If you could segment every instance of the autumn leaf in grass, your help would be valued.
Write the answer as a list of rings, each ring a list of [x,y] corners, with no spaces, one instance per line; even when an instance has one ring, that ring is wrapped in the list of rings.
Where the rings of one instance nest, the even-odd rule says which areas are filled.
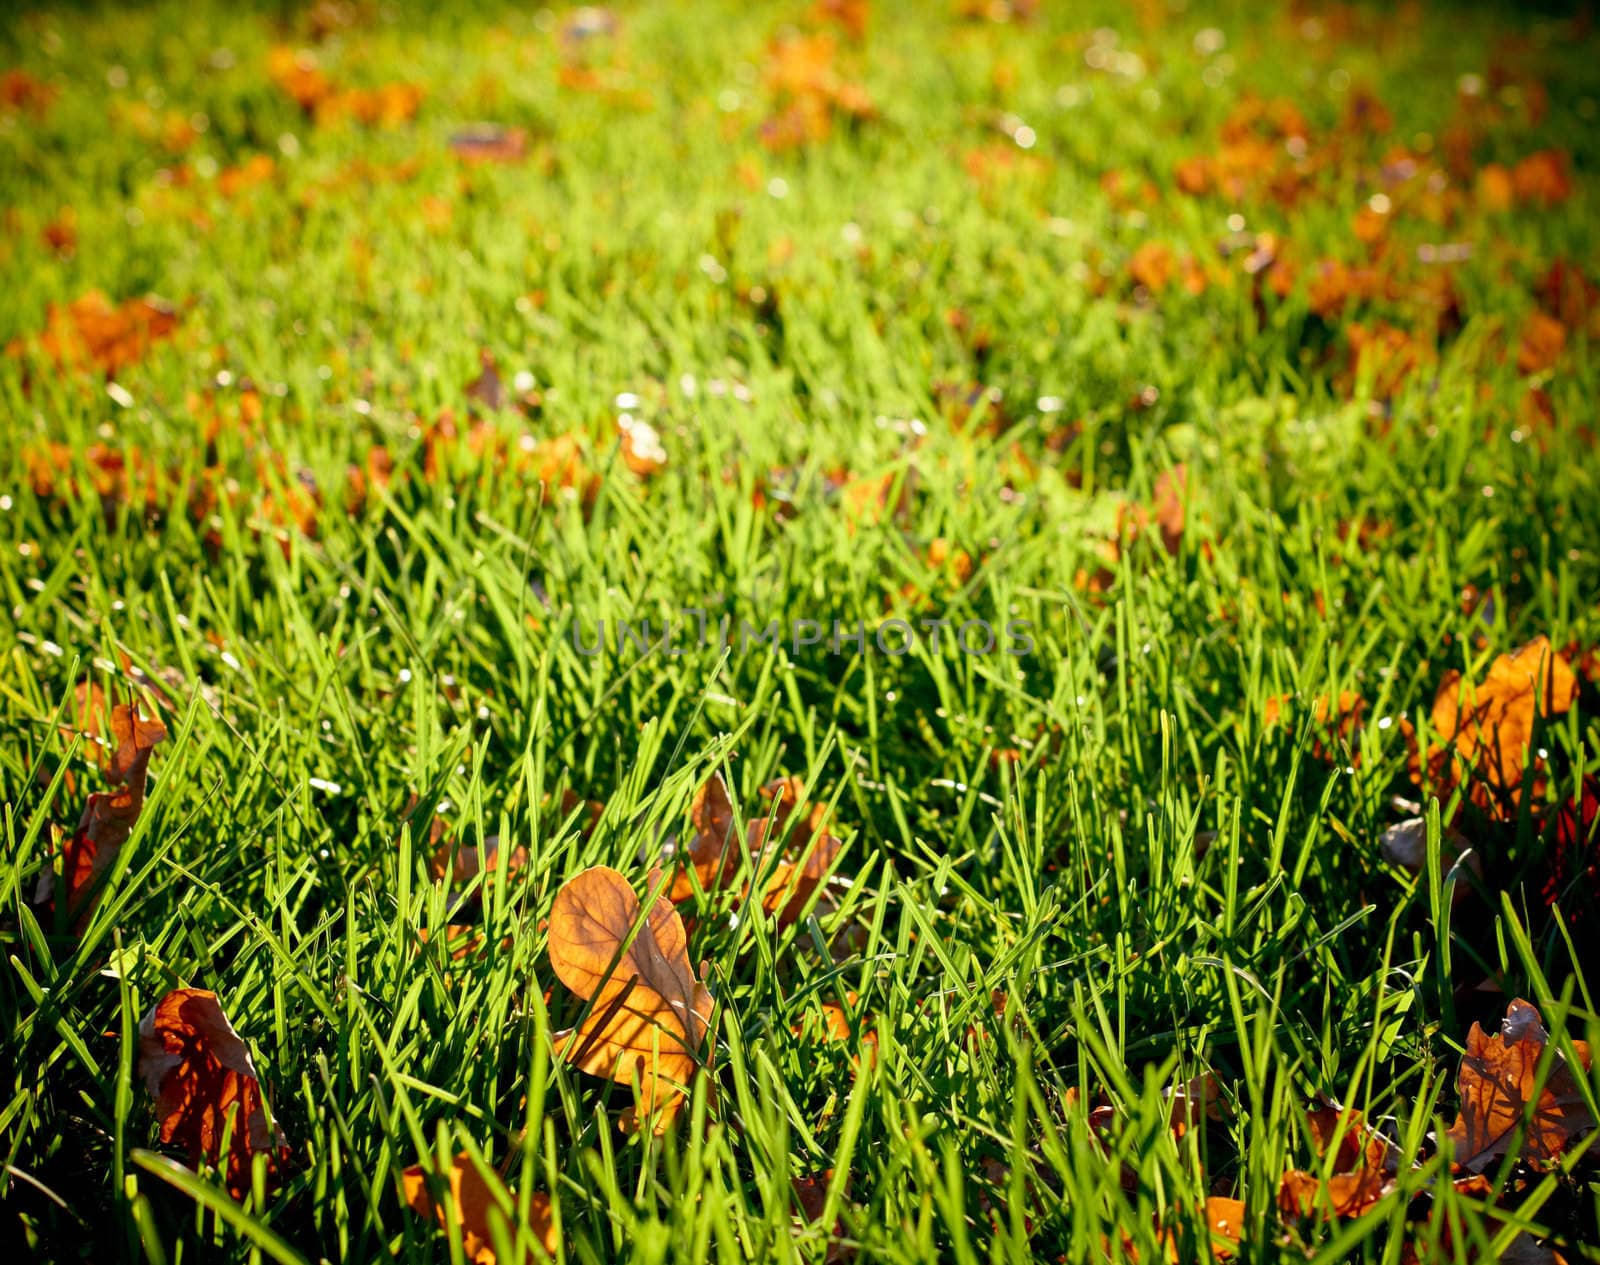
[[[1567,712],[1577,697],[1578,680],[1569,664],[1542,634],[1512,653],[1495,658],[1482,684],[1464,683],[1459,671],[1447,672],[1439,685],[1431,715],[1432,727],[1444,745],[1431,747],[1426,765],[1431,776],[1444,793],[1460,783],[1470,783],[1471,801],[1493,816],[1512,816],[1520,793],[1536,722]]]
[[[528,136],[525,129],[518,127],[502,127],[491,124],[478,124],[451,135],[448,143],[452,152],[468,163],[500,162],[513,163],[522,161],[529,152]]]
[[[1145,240],[1135,250],[1128,261],[1128,273],[1134,284],[1152,295],[1160,295],[1174,278],[1175,264],[1172,250],[1166,243],[1156,240]]]
[[[817,1175],[797,1175],[790,1179],[797,1214],[791,1219],[794,1231],[797,1237],[819,1222],[826,1210],[828,1192],[836,1170],[828,1169]],[[855,1257],[856,1249],[845,1242],[846,1228],[842,1219],[836,1216],[832,1228],[826,1233],[826,1246],[822,1259],[825,1265],[838,1265]],[[847,1199],[850,1179],[848,1173],[842,1186]]]
[[[803,816],[793,817],[804,792],[800,779],[786,776],[761,788],[761,794],[771,802],[770,817],[751,822],[755,873],[763,885],[762,907],[784,927],[798,921],[821,885],[825,882],[843,844],[826,830],[826,806],[814,803]]]
[[[681,863],[674,870],[667,896],[676,904],[693,898],[698,890],[712,891],[731,883],[738,871],[742,852],[734,838],[734,811],[726,784],[720,773],[713,773],[697,791],[691,805],[691,822],[694,832],[684,850]]]
[[[799,778],[781,778],[760,789],[762,795],[772,803],[768,815],[746,819],[744,848],[736,846],[733,806],[721,774],[713,774],[697,793],[690,812],[695,831],[674,874],[668,895],[676,904],[693,898],[697,890],[713,891],[733,885],[745,856],[762,888],[762,908],[786,927],[799,919],[826,878],[843,845],[825,829],[825,806],[815,805],[802,817],[792,817],[804,791]]]
[[[496,1265],[490,1209],[497,1208],[504,1221],[506,1238],[514,1241],[516,1197],[503,1189],[497,1190],[465,1152],[455,1156],[447,1175],[441,1175],[422,1165],[413,1165],[400,1173],[408,1207],[422,1217],[433,1217],[448,1229],[452,1221],[460,1227],[462,1247],[467,1260],[477,1265]],[[558,1242],[550,1197],[541,1191],[530,1195],[527,1228],[548,1254],[556,1254]],[[449,1201],[434,1196],[448,1189]]]
[[[641,478],[648,478],[667,466],[668,455],[658,430],[651,424],[624,412],[617,420],[620,450],[624,463],[633,474]]]
[[[1362,1113],[1325,1105],[1308,1113],[1306,1125],[1316,1152],[1325,1162],[1317,1172],[1294,1170],[1285,1173],[1280,1182],[1278,1201],[1283,1216],[1294,1218],[1330,1213],[1338,1217],[1358,1217],[1394,1189],[1394,1150],[1389,1142],[1363,1122]]]
[[[143,358],[154,344],[173,335],[181,319],[174,309],[153,299],[130,299],[116,306],[102,291],[90,291],[65,306],[52,303],[47,310],[45,329],[35,340],[39,352],[62,368],[91,366],[110,376]],[[20,356],[29,344],[18,338],[7,346],[8,355]]]
[[[1540,311],[1536,310],[1529,313],[1522,327],[1517,350],[1516,363],[1519,373],[1528,375],[1542,373],[1554,367],[1561,357],[1567,343],[1567,330],[1561,321]]]
[[[107,782],[115,789],[90,794],[77,827],[62,849],[61,873],[66,883],[68,918],[79,919],[87,915],[94,888],[113,863],[119,850],[131,834],[144,801],[149,761],[156,745],[168,735],[160,721],[140,716],[135,705],[114,705],[111,715],[111,727],[115,745],[106,772]],[[52,868],[42,873],[35,891],[35,904],[54,907],[56,876]]]
[[[492,873],[501,863],[503,853],[498,835],[486,836],[481,847],[450,838],[446,832],[428,858],[429,872],[437,880],[448,876],[456,887],[461,887],[470,883],[482,873]],[[504,853],[508,875],[520,870],[527,864],[528,856],[527,849],[518,844]]]
[[[606,867],[591,867],[562,886],[549,918],[548,949],[551,965],[559,979],[580,998],[591,1003],[587,1017],[576,1027],[554,1035],[557,1055],[593,1075],[625,1083],[637,1081],[641,1097],[631,1120],[655,1118],[655,1132],[664,1132],[681,1107],[686,1089],[697,1070],[710,1064],[713,1042],[708,1030],[714,1003],[710,991],[691,969],[683,923],[672,903],[654,890],[646,914],[624,875]]]
[[[1344,752],[1351,751],[1351,762],[1358,762],[1359,756],[1353,752],[1359,745],[1359,733],[1366,708],[1365,700],[1355,691],[1341,690],[1332,706],[1327,695],[1318,694],[1312,702],[1311,713],[1315,728],[1312,737],[1312,754],[1319,760],[1342,761]],[[1292,696],[1286,694],[1269,697],[1263,706],[1263,721],[1269,727],[1288,722],[1292,708]]]
[[[1585,1042],[1571,1043],[1581,1068],[1575,1070],[1559,1050],[1550,1051],[1547,1074],[1539,1075],[1550,1039],[1537,1009],[1519,998],[1511,1003],[1498,1033],[1489,1037],[1476,1022],[1470,1031],[1458,1078],[1460,1113],[1448,1132],[1455,1165],[1478,1174],[1503,1155],[1514,1154],[1536,1168],[1548,1167],[1568,1146],[1597,1125],[1574,1077],[1587,1074],[1591,1056]]]
[[[1237,1199],[1226,1197],[1213,1196],[1207,1198],[1205,1208],[1207,1227],[1211,1237],[1211,1248],[1213,1256],[1219,1260],[1231,1259],[1241,1239],[1245,1210],[1243,1202]]]
[[[251,1189],[252,1156],[266,1155],[269,1178],[291,1153],[282,1130],[271,1120],[248,1048],[227,1020],[214,992],[184,987],[164,995],[140,1024],[138,1067],[156,1101],[161,1143],[183,1147],[192,1167],[202,1162],[223,1168],[228,1190],[240,1199]]]
[[[1232,1260],[1236,1255],[1241,1239],[1244,1216],[1244,1202],[1234,1198],[1213,1196],[1208,1198],[1198,1211],[1204,1222],[1204,1232],[1210,1244],[1210,1259],[1220,1261]],[[1164,1226],[1158,1221],[1156,1228],[1164,1259],[1172,1265],[1187,1265],[1188,1261],[1202,1258],[1194,1256],[1192,1244],[1187,1255],[1181,1249],[1179,1236],[1170,1225]],[[1125,1229],[1118,1229],[1123,1259],[1132,1262],[1140,1261],[1135,1240]],[[1101,1248],[1103,1256],[1110,1257],[1110,1239],[1102,1237]]]

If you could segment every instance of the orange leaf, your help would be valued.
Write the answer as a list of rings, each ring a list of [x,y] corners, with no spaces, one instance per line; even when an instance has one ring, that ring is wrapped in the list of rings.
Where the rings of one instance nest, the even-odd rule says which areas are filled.
[[[563,885],[551,911],[548,937],[550,962],[559,979],[580,998],[594,1002],[590,1014],[577,1029],[554,1034],[558,1055],[590,1074],[626,1083],[637,1073],[643,1098],[639,1111],[646,1116],[659,1112],[657,1131],[663,1130],[680,1109],[685,1085],[712,1053],[708,1027],[714,1003],[709,990],[695,975],[689,961],[684,926],[673,905],[656,892],[645,918],[631,886],[619,872],[605,867],[591,867]],[[638,935],[623,949],[635,927]]]
[[[250,1189],[252,1155],[266,1154],[269,1179],[291,1153],[282,1130],[271,1121],[248,1049],[228,1022],[213,991],[184,988],[167,993],[139,1024],[139,1069],[156,1101],[162,1143],[183,1146],[190,1164],[221,1164],[224,1135],[232,1132],[224,1170],[229,1191],[241,1199]]]
[[[1535,1167],[1545,1167],[1566,1148],[1568,1143],[1596,1125],[1575,1082],[1572,1068],[1558,1051],[1542,1087],[1535,1076],[1549,1038],[1536,1008],[1519,998],[1510,1003],[1498,1034],[1487,1037],[1476,1022],[1471,1029],[1457,1080],[1462,1109],[1448,1132],[1457,1164],[1477,1173],[1517,1145],[1516,1131],[1527,1121],[1527,1130],[1516,1153]],[[1586,1071],[1591,1060],[1586,1043],[1573,1042],[1574,1050]]]
[[[1479,779],[1472,800],[1487,812],[1502,813],[1507,799],[1514,803],[1519,793],[1536,719],[1562,714],[1572,706],[1577,694],[1577,677],[1568,663],[1542,634],[1512,653],[1496,658],[1482,686],[1462,685],[1459,671],[1448,671],[1440,683],[1432,711],[1432,726],[1446,745],[1429,752],[1429,771],[1445,790],[1470,777]]]
[[[1529,313],[1522,329],[1517,355],[1517,369],[1524,374],[1539,373],[1554,367],[1564,351],[1567,339],[1567,330],[1560,320],[1536,310]]]
[[[456,1156],[448,1174],[450,1201],[462,1233],[462,1246],[468,1260],[477,1265],[496,1265],[489,1219],[489,1209],[498,1203],[506,1214],[505,1201],[499,1200],[477,1166],[463,1153]],[[449,1227],[447,1205],[434,1200],[428,1188],[429,1169],[415,1165],[403,1170],[401,1177],[407,1203],[420,1216],[435,1216],[441,1225]],[[530,1198],[528,1227],[549,1254],[557,1252],[558,1242],[549,1195],[536,1191]],[[513,1222],[513,1215],[505,1216],[509,1232]]]
[[[1392,1148],[1382,1136],[1364,1124],[1361,1113],[1325,1105],[1307,1114],[1307,1123],[1316,1151],[1324,1156],[1337,1144],[1329,1176],[1298,1170],[1287,1172],[1280,1181],[1278,1203],[1285,1217],[1308,1217],[1329,1208],[1336,1217],[1356,1217],[1372,1207],[1394,1188]]]
[[[62,872],[66,881],[69,916],[76,919],[87,914],[94,887],[114,862],[118,851],[130,836],[144,801],[148,764],[155,746],[168,735],[161,722],[139,716],[135,705],[118,704],[111,709],[111,729],[116,742],[106,773],[107,782],[117,789],[89,795],[77,828],[63,850]],[[42,872],[35,893],[35,904],[53,906],[55,875],[52,868]]]
[[[1232,1198],[1212,1196],[1206,1200],[1206,1213],[1208,1225],[1213,1241],[1212,1250],[1215,1257],[1220,1260],[1230,1259],[1235,1253],[1229,1244],[1237,1245],[1240,1241],[1245,1211],[1243,1202]]]
[[[746,821],[746,845],[755,874],[764,880],[761,906],[784,927],[798,921],[828,874],[843,845],[824,829],[825,809],[818,804],[790,830],[789,819],[804,790],[800,779],[785,776],[761,788],[761,795],[773,801],[770,815]],[[696,832],[684,852],[687,863],[676,871],[668,895],[676,904],[693,898],[696,889],[688,871],[692,870],[702,890],[711,891],[731,884],[739,869],[740,855],[732,844],[734,815],[727,788],[720,774],[713,774],[697,793],[690,813]]]
[[[686,864],[675,871],[669,893],[669,900],[680,903],[695,896],[695,878],[701,890],[710,891],[731,882],[738,869],[739,857],[737,849],[731,844],[734,822],[733,808],[725,782],[720,773],[714,772],[698,790],[691,805],[691,821],[696,831],[685,850]]]

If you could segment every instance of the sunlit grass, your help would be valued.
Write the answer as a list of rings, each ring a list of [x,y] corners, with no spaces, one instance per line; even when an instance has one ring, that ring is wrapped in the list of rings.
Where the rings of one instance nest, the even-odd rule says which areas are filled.
[[[7,25],[0,59],[59,87],[44,116],[0,114],[0,1065],[5,1233],[45,1259],[459,1260],[460,1247],[405,1207],[400,1172],[467,1147],[517,1192],[550,1192],[566,1260],[1205,1260],[1208,1195],[1244,1200],[1247,1259],[1482,1260],[1502,1224],[1471,1210],[1472,1235],[1440,1241],[1455,1203],[1429,1133],[1454,1118],[1461,1042],[1527,996],[1555,1033],[1600,1038],[1582,965],[1592,926],[1566,934],[1539,894],[1539,843],[1525,819],[1500,835],[1478,887],[1459,906],[1431,829],[1433,867],[1417,877],[1383,859],[1397,796],[1419,799],[1401,716],[1422,725],[1446,670],[1546,635],[1558,647],[1600,641],[1594,361],[1580,327],[1554,369],[1517,369],[1515,349],[1536,285],[1555,258],[1594,268],[1589,206],[1596,62],[1555,23],[1512,23],[1532,39],[1515,91],[1548,87],[1548,110],[1531,122],[1516,104],[1479,142],[1477,162],[1557,148],[1571,156],[1576,192],[1568,202],[1489,216],[1469,198],[1441,223],[1395,217],[1404,294],[1325,320],[1305,293],[1317,260],[1363,258],[1352,224],[1386,147],[1445,144],[1461,75],[1484,74],[1505,26],[1487,9],[1378,22],[1383,52],[1295,18],[1192,5],[1145,22],[1119,7],[1042,13],[1032,24],[958,20],[948,6],[878,6],[864,46],[838,45],[876,116],[793,153],[770,153],[768,44],[805,7],[619,10],[618,34],[571,47],[569,15],[494,7],[423,17],[366,4],[320,48],[321,65],[342,84],[421,84],[416,118],[395,127],[316,125],[266,75],[273,46],[308,44],[311,18],[193,2],[133,14],[41,10]],[[692,936],[717,999],[715,1070],[668,1138],[624,1137],[615,1123],[631,1094],[551,1060],[550,1033],[576,1018],[545,954],[543,921],[563,879],[594,863],[623,870],[642,889],[662,839],[684,832],[691,794],[721,768],[747,812],[761,784],[801,775],[845,842],[828,903],[789,928],[731,892],[708,893]],[[213,988],[251,1047],[293,1155],[281,1185],[242,1207],[162,1156],[135,1054],[138,1019],[171,987]],[[31,904],[52,824],[70,826],[101,775],[86,740],[69,738],[73,687],[87,675],[117,700],[135,680],[160,688],[170,737],[152,760],[151,797],[80,935]],[[1293,207],[1175,192],[1175,163],[1206,152],[1244,94],[1293,98],[1325,144],[1336,143],[1352,89],[1371,87],[1395,117],[1390,140]],[[579,653],[600,621],[1028,621],[1033,651],[968,655],[922,637],[906,655],[829,653],[826,643],[730,648],[714,635],[681,654]],[[1303,1110],[1321,1097],[1358,1107],[1396,1140],[1400,1191],[1358,1221],[1287,1224],[1276,1197],[1285,1169],[1315,1166]],[[1463,323],[1427,369],[1389,393],[1351,379],[1344,323],[1413,317],[1419,246],[1468,241],[1454,272]],[[30,342],[53,302],[153,293],[181,314],[176,331],[114,376],[58,366]],[[529,861],[480,881],[482,946],[455,961],[446,950],[452,893],[431,879],[420,824],[441,811],[460,839],[524,846]],[[1530,1178],[1503,1216],[1594,1260],[1593,1162]],[[1186,467],[1182,538],[1165,549],[1153,527],[1106,557],[1133,507],[1159,500],[1163,474]],[[1127,267],[1147,239],[1231,280],[1142,294]],[[1540,733],[1569,799],[1595,753],[1587,701]],[[475,121],[525,129],[522,162],[465,165],[449,138]],[[1282,302],[1259,299],[1241,262],[1269,232],[1304,271]],[[448,409],[463,437],[474,427],[467,388],[487,350],[510,396],[540,401],[492,413],[454,446],[438,440]],[[1315,697],[1358,691],[1372,721],[1324,759]],[[1214,1075],[1219,1119],[1178,1136],[1166,1095]],[[660,435],[667,465],[652,476],[629,470],[616,421],[637,415]],[[1010,424],[961,426],[951,401],[996,391]],[[577,434],[584,476],[526,454]],[[228,195],[219,174],[268,153],[263,183]],[[825,1183],[821,1215],[797,1222],[796,1177]],[[563,789],[605,804],[597,826],[560,809]],[[605,90],[562,85],[563,64],[603,71]],[[164,139],[168,114],[206,126],[181,148]],[[1532,385],[1553,411],[1537,429],[1518,407]],[[46,443],[64,446],[52,487],[36,487]],[[852,1031],[823,1037],[821,1006],[842,1006]],[[40,236],[72,209],[69,252]],[[1123,71],[1095,70],[1085,50],[1116,48]],[[157,483],[108,476],[107,451]],[[387,485],[371,476],[373,447],[392,459]]]

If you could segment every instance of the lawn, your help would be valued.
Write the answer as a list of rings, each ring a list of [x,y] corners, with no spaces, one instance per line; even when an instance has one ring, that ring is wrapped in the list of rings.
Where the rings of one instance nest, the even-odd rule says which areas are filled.
[[[0,33],[0,754],[0,1240],[38,1261],[1164,1261],[1600,1262],[1595,988],[1600,985],[1600,355],[1600,41],[1582,12],[1464,6],[835,0],[567,9],[332,0],[316,3],[9,6]]]

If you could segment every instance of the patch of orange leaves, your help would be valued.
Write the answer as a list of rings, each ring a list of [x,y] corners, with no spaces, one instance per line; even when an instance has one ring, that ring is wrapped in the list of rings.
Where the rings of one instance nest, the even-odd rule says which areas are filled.
[[[53,303],[48,306],[44,330],[32,340],[15,340],[7,346],[8,355],[21,356],[32,343],[40,353],[62,368],[94,367],[112,378],[121,370],[141,360],[155,344],[172,336],[179,324],[179,315],[173,308],[151,299],[130,299],[115,306],[102,291],[90,291],[65,306]]]

